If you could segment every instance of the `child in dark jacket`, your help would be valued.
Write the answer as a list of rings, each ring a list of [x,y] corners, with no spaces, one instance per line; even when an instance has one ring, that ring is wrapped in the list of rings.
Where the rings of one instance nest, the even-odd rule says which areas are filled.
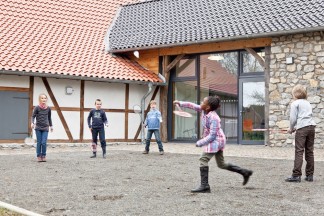
[[[46,162],[47,139],[48,138],[49,126],[52,133],[53,129],[51,115],[51,111],[50,107],[47,106],[47,95],[43,94],[39,94],[39,105],[34,108],[32,115],[31,124],[31,128],[34,128],[36,133],[37,141],[37,145],[36,150],[38,162]],[[35,120],[36,118],[36,124],[35,122],[34,124]]]
[[[105,133],[104,126],[108,126],[108,121],[105,112],[101,109],[102,103],[100,99],[96,99],[95,104],[96,108],[91,110],[89,114],[87,119],[89,128],[90,128],[92,135],[92,148],[93,154],[90,158],[96,158],[97,146],[97,139],[99,133],[99,138],[100,140],[103,153],[103,158],[106,158],[106,146]]]
[[[161,155],[165,154],[164,153],[163,147],[160,136],[160,123],[162,120],[161,114],[160,111],[157,110],[156,105],[156,101],[152,100],[150,103],[150,108],[151,108],[147,115],[144,125],[148,127],[147,137],[146,142],[145,150],[144,150],[143,154],[147,154],[149,153],[150,141],[153,134],[154,133],[158,146],[160,154]]]
[[[221,120],[216,111],[220,106],[220,98],[216,96],[211,96],[204,98],[204,101],[199,105],[190,102],[174,101],[173,103],[182,107],[189,108],[202,113],[201,116],[203,128],[203,138],[197,141],[196,144],[197,147],[204,147],[204,151],[201,155],[199,160],[200,166],[201,184],[196,188],[190,191],[194,193],[199,193],[210,192],[210,187],[208,181],[209,168],[208,163],[215,155],[216,163],[219,168],[224,169],[241,174],[243,177],[243,185],[247,184],[248,181],[253,172],[251,171],[232,164],[226,163],[224,159],[223,153],[226,141],[226,137],[221,128]]]

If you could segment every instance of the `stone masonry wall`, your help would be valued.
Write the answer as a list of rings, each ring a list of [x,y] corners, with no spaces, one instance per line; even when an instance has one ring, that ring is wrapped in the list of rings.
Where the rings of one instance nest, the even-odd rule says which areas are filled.
[[[289,129],[289,119],[290,105],[293,100],[291,92],[292,88],[297,84],[301,84],[307,86],[308,100],[311,104],[313,108],[313,117],[316,123],[315,148],[324,148],[324,62],[324,32],[314,32],[312,33],[298,34],[273,38],[271,49],[270,76],[269,91],[270,106],[269,109],[269,127],[272,129]],[[275,133],[270,133],[269,140],[271,146],[291,146],[294,142],[294,135],[289,135],[282,133]],[[294,64],[286,64],[286,57],[294,57]]]

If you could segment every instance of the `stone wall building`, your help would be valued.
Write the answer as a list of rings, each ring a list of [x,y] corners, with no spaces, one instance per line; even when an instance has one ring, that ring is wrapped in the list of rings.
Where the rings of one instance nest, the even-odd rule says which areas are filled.
[[[324,74],[324,36],[323,32],[311,32],[313,33],[298,34],[272,38],[271,51],[270,73],[269,96],[270,100],[269,113],[269,126],[273,129],[286,129],[289,125],[289,117],[290,105],[293,100],[291,92],[293,87],[297,84],[302,84],[307,87],[308,95],[308,99],[313,108],[313,116],[317,125],[316,129],[315,146],[320,148],[324,147]],[[269,136],[270,145],[275,146],[284,146],[293,144],[293,136],[280,133],[274,133]],[[293,61],[290,65],[286,61],[288,57],[293,57]]]

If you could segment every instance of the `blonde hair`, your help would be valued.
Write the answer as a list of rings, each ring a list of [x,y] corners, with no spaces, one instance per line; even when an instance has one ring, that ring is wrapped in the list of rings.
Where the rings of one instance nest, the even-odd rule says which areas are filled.
[[[292,90],[292,95],[297,99],[307,99],[307,92],[306,87],[302,86],[304,85],[297,84]]]
[[[41,103],[41,97],[43,96],[47,97],[45,98],[48,99],[47,95],[44,93],[42,93],[40,94],[38,100],[39,98],[39,103]]]
[[[151,100],[150,102],[150,106],[152,104],[157,104],[155,100]]]

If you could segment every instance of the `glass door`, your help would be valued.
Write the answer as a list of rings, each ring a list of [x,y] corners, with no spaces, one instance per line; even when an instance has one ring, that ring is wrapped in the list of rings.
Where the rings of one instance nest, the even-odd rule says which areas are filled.
[[[168,112],[169,119],[168,120],[168,125],[172,126],[168,128],[168,140],[176,141],[191,142],[196,141],[198,136],[199,130],[199,126],[197,123],[197,112],[189,109],[184,110],[192,114],[192,118],[187,118],[181,117],[174,115],[173,111],[178,109],[172,103],[174,100],[191,102],[196,104],[198,100],[197,89],[197,56],[186,56],[177,63],[170,78],[171,80],[169,87],[169,91],[172,92],[172,97],[168,98],[169,107]]]
[[[239,144],[264,144],[264,133],[263,129],[265,129],[265,86],[264,77],[258,78],[248,78],[240,79],[239,84],[240,99],[239,102]]]

